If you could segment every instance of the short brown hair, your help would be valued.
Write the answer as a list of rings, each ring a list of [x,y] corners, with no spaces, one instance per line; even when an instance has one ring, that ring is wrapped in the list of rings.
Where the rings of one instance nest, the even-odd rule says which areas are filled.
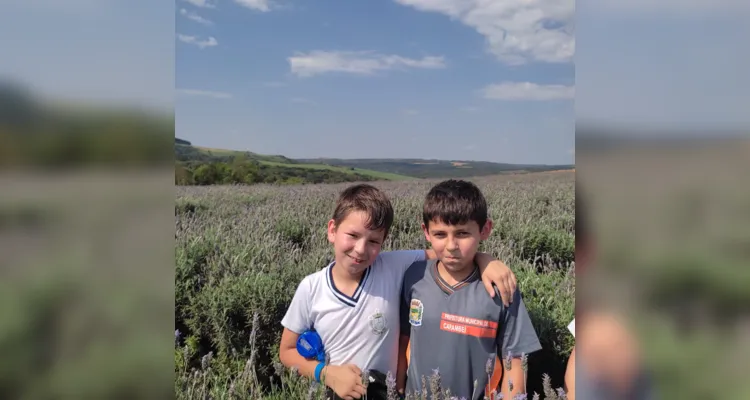
[[[374,186],[367,184],[358,184],[347,188],[339,195],[333,215],[333,219],[336,227],[353,211],[361,211],[366,213],[369,217],[367,228],[373,230],[385,229],[385,233],[384,238],[388,236],[389,231],[392,225],[394,217],[394,211],[391,202],[384,192]]]
[[[478,224],[481,230],[488,218],[487,204],[485,198],[480,190],[474,183],[462,180],[455,180],[451,179],[442,182],[434,186],[426,196],[423,208],[423,222],[428,228],[431,221],[438,220],[449,225],[456,225],[474,221]]]

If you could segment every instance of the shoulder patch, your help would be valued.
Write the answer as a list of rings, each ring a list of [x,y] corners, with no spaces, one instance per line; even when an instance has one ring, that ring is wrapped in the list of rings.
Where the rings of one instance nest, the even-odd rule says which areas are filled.
[[[411,325],[416,326],[421,326],[422,322],[423,311],[424,307],[422,302],[418,299],[412,299],[410,304],[409,317],[409,321]]]

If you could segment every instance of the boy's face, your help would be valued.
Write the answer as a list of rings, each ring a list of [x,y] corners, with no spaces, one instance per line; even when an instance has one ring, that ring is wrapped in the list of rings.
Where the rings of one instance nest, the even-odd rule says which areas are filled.
[[[336,260],[336,265],[353,275],[361,273],[375,260],[381,249],[385,234],[384,230],[371,230],[367,228],[368,217],[366,213],[361,211],[352,211],[336,228],[334,220],[330,220],[328,224],[328,240],[333,244]]]
[[[490,233],[492,226],[492,222],[488,219],[484,227],[480,227],[477,222],[473,221],[458,225],[449,225],[439,220],[432,220],[428,226],[422,225],[423,230],[426,238],[430,243],[438,258],[445,268],[451,271],[458,272],[473,267],[474,258],[481,241],[487,239]]]

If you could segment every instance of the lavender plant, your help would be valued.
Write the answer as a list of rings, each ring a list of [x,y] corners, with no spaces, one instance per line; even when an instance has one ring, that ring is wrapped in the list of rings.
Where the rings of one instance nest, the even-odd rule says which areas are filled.
[[[178,187],[175,211],[176,269],[175,292],[175,389],[178,398],[247,399],[298,399],[321,398],[326,388],[279,366],[277,354],[281,320],[298,284],[304,276],[322,268],[333,257],[324,231],[338,193],[349,184],[282,186],[265,185],[243,186]],[[574,175],[569,173],[546,173],[477,178],[473,180],[484,190],[496,228],[481,249],[506,262],[514,271],[543,347],[559,364],[563,364],[574,342],[565,328],[573,317],[575,285],[572,269],[574,234]],[[395,209],[395,222],[383,250],[422,248],[428,246],[420,230],[422,198],[437,180],[417,180],[405,182],[375,182],[390,195]],[[439,373],[420,380],[422,390],[414,399],[455,398],[440,388]],[[527,383],[538,388],[543,376],[529,374]],[[560,398],[554,390],[544,391],[545,398]]]

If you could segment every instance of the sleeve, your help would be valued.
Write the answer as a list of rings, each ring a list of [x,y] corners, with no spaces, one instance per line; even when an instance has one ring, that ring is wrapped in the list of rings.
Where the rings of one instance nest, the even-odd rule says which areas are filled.
[[[298,334],[299,334],[313,327],[311,315],[310,301],[312,292],[310,277],[305,277],[298,286],[286,313],[281,322],[284,327]]]
[[[501,322],[501,328],[496,340],[502,358],[504,358],[510,353],[512,357],[521,357],[522,353],[528,355],[541,349],[542,348],[520,293],[520,290],[516,290],[512,303],[505,311]]]
[[[386,268],[393,271],[397,274],[398,279],[402,280],[404,277],[408,268],[415,262],[426,260],[426,254],[425,250],[400,250],[396,251],[384,252],[380,253],[381,261]]]

